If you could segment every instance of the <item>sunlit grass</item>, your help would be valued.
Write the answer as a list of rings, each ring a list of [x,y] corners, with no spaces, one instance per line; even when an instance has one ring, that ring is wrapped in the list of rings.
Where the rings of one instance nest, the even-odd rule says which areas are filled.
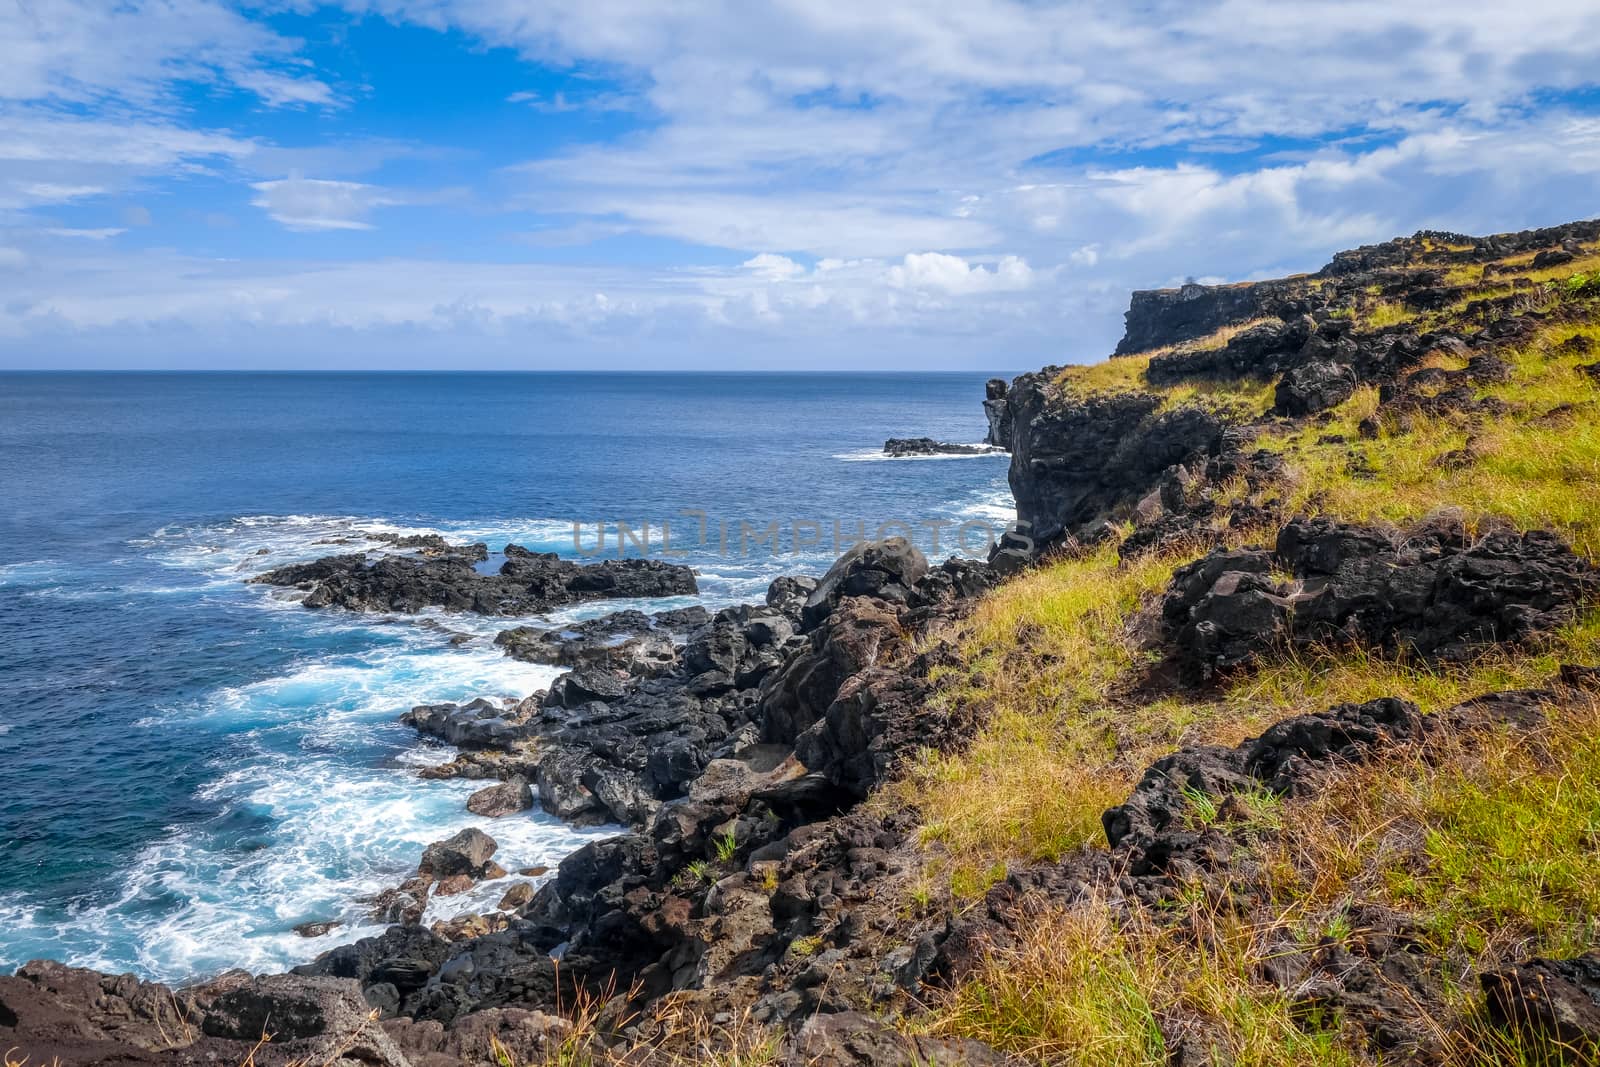
[[[1268,936],[1308,928],[1335,930],[1350,899],[1377,900],[1416,916],[1453,972],[1451,1018],[1434,1020],[1448,1063],[1533,1064],[1549,1053],[1475,1024],[1473,969],[1528,951],[1575,952],[1600,942],[1600,715],[1587,705],[1567,712],[1535,739],[1506,736],[1351,770],[1348,787],[1285,803],[1258,856],[1275,894],[1266,910],[1229,929],[1199,903],[1182,915],[1155,916],[1101,901],[1037,911],[1008,948],[998,949],[931,1016],[942,1032],[968,1034],[1039,1062],[1161,1063],[1168,1053],[1158,1020],[1191,1018],[1227,1063],[1370,1063],[1329,1032],[1293,1023],[1279,991],[1259,984],[1254,968]],[[965,752],[928,757],[884,796],[922,811],[931,867],[968,897],[1005,874],[1006,866],[1102,846],[1101,813],[1122,800],[1149,762],[1188,742],[1237,743],[1278,719],[1340,703],[1398,696],[1435,712],[1486,692],[1547,685],[1562,663],[1600,663],[1600,610],[1592,606],[1537,645],[1488,647],[1474,660],[1444,664],[1345,644],[1279,653],[1203,692],[1151,696],[1130,687],[1151,664],[1131,631],[1191,552],[1121,561],[1109,547],[1077,559],[1049,564],[991,592],[957,632],[964,665],[942,676],[940,698],[983,709],[988,723]],[[1289,473],[1279,492],[1286,513],[1405,525],[1447,511],[1476,531],[1498,524],[1556,531],[1587,557],[1600,555],[1600,387],[1578,367],[1600,357],[1561,349],[1576,334],[1600,338],[1587,303],[1600,263],[1600,251],[1560,267],[1534,273],[1531,253],[1517,258],[1518,273],[1543,287],[1531,299],[1574,312],[1521,348],[1497,353],[1511,365],[1511,381],[1478,387],[1478,396],[1505,405],[1500,414],[1395,415],[1369,385],[1314,424],[1263,428],[1253,446],[1281,453]],[[1273,382],[1261,379],[1151,389],[1144,377],[1152,352],[1062,374],[1060,386],[1076,395],[1142,389],[1161,394],[1164,407],[1223,402],[1260,414],[1270,408]],[[1481,282],[1481,264],[1450,275],[1477,288],[1454,308],[1418,316],[1397,303],[1361,301],[1347,312],[1361,332],[1414,321],[1418,329],[1477,327],[1455,319],[1468,302],[1520,291],[1509,276]],[[1440,351],[1422,365],[1454,373],[1468,362]],[[1201,939],[1175,936],[1199,924],[1213,933]]]

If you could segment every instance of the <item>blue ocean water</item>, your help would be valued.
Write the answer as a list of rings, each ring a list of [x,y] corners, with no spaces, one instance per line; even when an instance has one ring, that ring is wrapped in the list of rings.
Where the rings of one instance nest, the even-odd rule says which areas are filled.
[[[427,843],[471,824],[490,830],[505,867],[550,866],[600,830],[574,830],[540,813],[486,822],[463,809],[473,783],[422,781],[414,770],[452,754],[394,722],[413,703],[484,696],[521,697],[549,683],[554,670],[503,658],[491,642],[499,628],[637,606],[652,610],[691,600],[591,604],[548,620],[493,620],[467,616],[384,617],[309,611],[247,577],[283,562],[367,548],[371,532],[436,532],[501,548],[509,541],[575,556],[574,522],[591,550],[600,524],[626,523],[659,550],[662,519],[672,522],[671,545],[696,567],[707,606],[757,599],[777,573],[819,573],[856,533],[903,523],[927,550],[937,530],[947,555],[957,522],[994,530],[1010,517],[1004,457],[887,461],[877,455],[886,436],[982,439],[982,375],[451,374],[1,374],[0,395],[0,762],[10,777],[0,815],[0,968],[41,956],[177,982],[231,967],[278,970],[372,931],[355,899],[401,880]],[[505,884],[488,883],[477,897],[451,898],[440,916],[494,903]],[[294,924],[332,918],[345,924],[320,939],[295,936]],[[776,522],[780,555],[757,540]]]

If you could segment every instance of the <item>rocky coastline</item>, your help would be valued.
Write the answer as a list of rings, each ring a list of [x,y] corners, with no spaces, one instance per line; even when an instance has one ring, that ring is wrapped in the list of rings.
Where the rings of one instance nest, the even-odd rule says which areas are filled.
[[[543,1062],[565,1046],[628,1063],[686,1063],[757,1034],[770,1035],[769,1063],[823,1065],[1024,1062],[987,1044],[900,1025],[1019,940],[1043,900],[1061,907],[1093,898],[1159,910],[1200,894],[1246,917],[1265,904],[1270,879],[1246,804],[1335,790],[1349,769],[1415,759],[1489,736],[1536,736],[1558,709],[1597,699],[1600,677],[1593,665],[1554,662],[1544,685],[1485,692],[1431,713],[1394,695],[1301,709],[1234,744],[1177,744],[1104,812],[1101,844],[1015,863],[968,907],[922,881],[925,840],[920,814],[876,799],[917,761],[962,750],[985,723],[985,707],[945,697],[942,680],[961,658],[952,630],[1019,568],[1015,545],[991,559],[930,561],[904,539],[857,544],[820,577],[780,577],[759,605],[612,614],[562,629],[508,628],[495,639],[506,655],[567,669],[547,690],[510,705],[486,700],[412,708],[402,721],[461,750],[427,774],[485,781],[468,805],[486,817],[511,818],[535,805],[572,824],[620,826],[547,872],[510,874],[495,864],[493,836],[474,829],[428,847],[411,878],[369,903],[391,927],[278,976],[231,974],[182,991],[40,961],[0,981],[0,1044],[64,1064],[330,1063],[414,1067]],[[1556,266],[1600,241],[1600,222],[1485,238],[1429,233],[1339,254],[1318,273],[1272,282],[1134,293],[1117,359],[1149,360],[1127,389],[1072,390],[1053,366],[986,387],[987,446],[890,439],[890,456],[1006,451],[1019,524],[1031,537],[1030,566],[1109,552],[1128,565],[1163,552],[1185,559],[1132,613],[1125,636],[1137,661],[1119,701],[1162,700],[1315,648],[1354,648],[1446,670],[1497,649],[1538,647],[1600,599],[1600,568],[1555,531],[1439,514],[1408,525],[1302,513],[1290,505],[1293,475],[1268,435],[1313,434],[1359,389],[1375,398],[1360,434],[1398,433],[1423,414],[1493,419],[1514,347],[1545,327],[1591,313],[1538,302],[1536,288],[1479,298],[1460,272],[1491,277],[1510,256]],[[492,616],[530,615],[584,600],[693,594],[692,571],[653,560],[579,564],[509,545],[497,574],[480,573],[488,548],[421,541],[393,546],[411,555],[344,555],[278,568],[254,580],[304,591],[306,607],[413,613],[432,607]],[[1358,899],[1349,908],[1361,936],[1284,946],[1259,978],[1308,1017],[1337,1017],[1357,1047],[1392,1062],[1447,1063],[1437,1027],[1448,994],[1425,962],[1435,950],[1401,915]],[[1510,1033],[1600,1041],[1600,963],[1592,951],[1464,975],[1483,988],[1491,1024]],[[422,926],[426,901],[503,878],[508,888],[496,912]],[[1444,307],[1479,299],[1448,327],[1364,326],[1351,309]],[[1263,411],[1221,401],[1171,404],[1160,385],[1254,381]],[[1169,1063],[1212,1063],[1204,1027],[1158,1019]],[[587,1026],[574,1022],[574,1003],[595,1005]],[[1347,476],[1365,477],[1353,451]]]

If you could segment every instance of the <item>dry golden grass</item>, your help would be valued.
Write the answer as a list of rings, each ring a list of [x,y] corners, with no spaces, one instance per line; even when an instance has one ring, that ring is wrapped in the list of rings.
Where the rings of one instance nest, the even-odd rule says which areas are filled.
[[[1187,909],[1181,926],[1140,906],[1095,897],[1072,906],[1043,902],[1020,925],[1015,943],[988,952],[976,972],[935,1005],[932,1026],[939,1033],[979,1038],[1001,1050],[1039,1064],[1104,1064],[1113,1067],[1162,1067],[1172,1061],[1171,1037],[1177,1034],[1217,1062],[1252,1067],[1336,1067],[1356,1062],[1331,1033],[1294,1016],[1288,997],[1257,977],[1271,951],[1259,928],[1200,900]]]
[[[924,840],[939,844],[959,894],[976,892],[1001,875],[1006,860],[1052,858],[1099,836],[1101,812],[1125,794],[1137,758],[1118,758],[1131,723],[1106,699],[1111,684],[1135,664],[1139,654],[1125,631],[1126,620],[1146,596],[1165,585],[1177,560],[1153,557],[1130,566],[1119,565],[1113,545],[1089,555],[1048,565],[1006,584],[986,598],[963,624],[957,639],[965,652],[961,676],[943,675],[941,700],[980,702],[988,711],[988,722],[968,749],[958,755],[927,755],[906,778],[887,789],[880,800],[915,807],[924,815]],[[1177,740],[1163,729],[1161,737],[1144,738],[1152,750]]]
[[[621,997],[608,997],[581,993],[560,1012],[567,1028],[554,1034],[540,1059],[529,1061],[519,1058],[497,1040],[491,1039],[490,1055],[498,1067],[769,1067],[777,1061],[783,1035],[775,1027],[753,1021],[748,1008],[729,1013],[729,1021],[719,1022],[707,1010],[704,1004],[690,1001],[693,994],[670,994],[653,1002],[645,1015],[635,1014],[624,1006],[638,999],[638,988]],[[625,1028],[638,1031],[639,1039],[608,1045],[605,1036]]]
[[[1135,364],[1141,377],[1150,359],[1179,350],[1210,351],[1223,348],[1234,337],[1246,330],[1270,320],[1263,318],[1256,318],[1225,326],[1208,335],[1178,344],[1161,346],[1122,356],[1114,357],[1102,363],[1067,367],[1057,379],[1057,384],[1075,391],[1080,389],[1091,392],[1121,384],[1119,376],[1124,371],[1101,370],[1108,364]]]

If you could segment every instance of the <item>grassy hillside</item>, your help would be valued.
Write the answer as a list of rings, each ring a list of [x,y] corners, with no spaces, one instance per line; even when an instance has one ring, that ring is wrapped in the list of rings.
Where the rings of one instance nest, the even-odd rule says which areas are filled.
[[[1385,1053],[1266,977],[1275,957],[1367,938],[1360,914],[1376,908],[1417,937],[1448,1011],[1420,1022],[1437,1030],[1426,1057],[1451,1062],[1534,1063],[1562,1053],[1484,1026],[1476,974],[1532,955],[1576,955],[1600,944],[1600,706],[1576,697],[1552,708],[1545,726],[1345,769],[1338,785],[1308,797],[1255,796],[1228,814],[1250,847],[1248,904],[1241,909],[1198,883],[1190,898],[1153,909],[1111,889],[1079,901],[1039,900],[1019,934],[932,1004],[931,1029],[975,1038],[1039,1063],[1387,1063]],[[1563,663],[1600,663],[1600,609],[1590,607],[1541,644],[1493,646],[1462,662],[1438,662],[1346,644],[1278,653],[1202,687],[1146,685],[1155,655],[1141,639],[1142,620],[1176,568],[1215,546],[1269,541],[1273,530],[1244,524],[1126,560],[1113,539],[1062,549],[1052,560],[990,593],[952,635],[962,664],[942,669],[940,699],[982,708],[987,724],[965,752],[927,757],[881,801],[921,811],[927,878],[969,909],[1011,869],[1106,847],[1100,815],[1127,795],[1151,761],[1185,744],[1235,744],[1287,715],[1381,697],[1403,697],[1431,713],[1490,691],[1545,686]],[[1475,334],[1504,317],[1533,315],[1536,329],[1496,352],[1506,365],[1497,380],[1475,383],[1472,410],[1390,410],[1372,383],[1312,420],[1270,419],[1276,376],[1150,384],[1149,369],[1169,348],[1061,371],[1053,384],[1065,398],[1131,391],[1157,393],[1164,409],[1209,404],[1251,430],[1252,446],[1282,456],[1284,476],[1254,490],[1241,479],[1205,489],[1224,510],[1245,502],[1276,513],[1402,524],[1452,512],[1471,528],[1553,529],[1585,557],[1600,557],[1600,381],[1588,366],[1600,358],[1600,247],[1554,267],[1533,268],[1533,252],[1487,263],[1453,264],[1450,246],[1415,256],[1406,271],[1443,273],[1449,301],[1424,311],[1374,292],[1356,292],[1334,311],[1363,335],[1398,329]],[[1439,371],[1441,391],[1468,361],[1445,347],[1415,369]],[[1253,323],[1241,322],[1176,351],[1219,350]],[[1214,801],[1196,796],[1191,815],[1200,824],[1220,818]]]

